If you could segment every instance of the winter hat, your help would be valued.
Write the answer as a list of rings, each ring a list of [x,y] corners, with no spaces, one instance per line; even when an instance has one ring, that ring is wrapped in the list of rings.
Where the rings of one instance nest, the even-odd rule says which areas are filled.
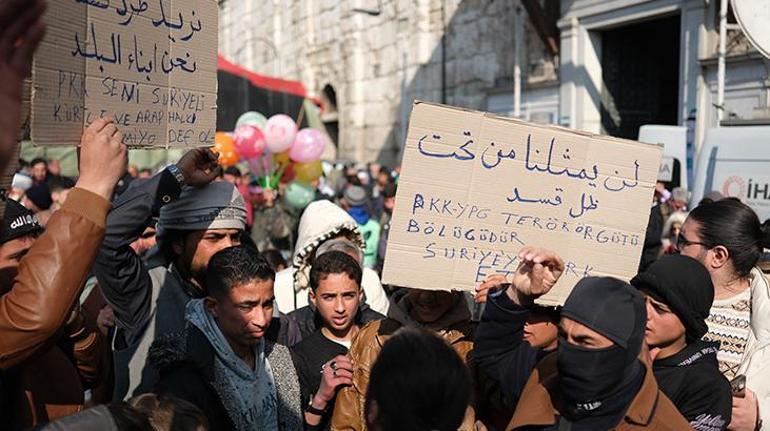
[[[21,204],[11,199],[3,199],[6,204],[2,226],[0,226],[0,244],[4,244],[9,241],[29,234],[39,233],[43,231],[43,227],[39,223],[35,215]]]
[[[669,306],[680,320],[685,328],[688,343],[702,338],[708,330],[705,320],[708,316],[714,299],[714,289],[710,275],[707,269],[695,259],[681,255],[665,255],[653,264],[644,272],[639,274],[631,280],[631,284],[640,290],[646,292],[655,299]]]
[[[245,229],[246,223],[246,215],[245,202],[241,193],[229,182],[220,181],[211,183],[202,188],[184,187],[179,199],[162,207],[158,224],[158,237],[162,237],[169,230],[183,230],[188,231],[214,229]]]
[[[53,203],[49,188],[45,183],[42,183],[31,186],[28,191],[27,189],[26,195],[29,200],[37,207],[41,210],[48,210]]]
[[[588,327],[611,340],[626,351],[627,364],[633,362],[641,350],[647,318],[645,302],[641,294],[630,285],[618,279],[607,277],[587,277],[579,281],[565,302],[560,316],[569,318]]]
[[[343,198],[347,201],[349,205],[354,207],[359,206],[365,205],[368,201],[367,191],[363,187],[357,186],[351,186],[344,190]]]

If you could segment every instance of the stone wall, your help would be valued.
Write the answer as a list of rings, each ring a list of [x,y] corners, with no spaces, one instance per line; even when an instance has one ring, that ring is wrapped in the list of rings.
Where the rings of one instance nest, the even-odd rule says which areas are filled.
[[[259,73],[302,81],[312,95],[321,96],[324,88],[330,85],[336,92],[339,128],[339,157],[364,162],[377,160],[387,164],[398,163],[412,101],[416,99],[435,101],[482,110],[489,92],[512,87],[514,56],[514,26],[517,1],[483,0],[224,0],[220,13],[220,52],[227,58]],[[526,12],[522,11],[525,21],[522,66],[524,83],[556,80],[556,70],[543,45],[526,18]],[[442,82],[442,61],[445,66],[445,82]],[[442,54],[442,37],[445,33],[445,50]]]

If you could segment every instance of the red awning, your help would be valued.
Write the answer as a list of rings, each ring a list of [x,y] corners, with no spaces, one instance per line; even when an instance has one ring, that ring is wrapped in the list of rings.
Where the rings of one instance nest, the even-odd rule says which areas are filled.
[[[258,87],[269,89],[274,91],[287,93],[299,96],[304,98],[308,98],[307,92],[304,86],[301,82],[295,81],[285,80],[278,78],[261,75],[230,62],[220,55],[218,55],[218,69],[225,72],[241,77],[248,80],[254,85]]]

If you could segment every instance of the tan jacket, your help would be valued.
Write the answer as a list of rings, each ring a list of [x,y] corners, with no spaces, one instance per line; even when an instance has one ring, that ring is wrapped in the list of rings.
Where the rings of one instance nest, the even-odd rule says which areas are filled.
[[[404,325],[398,320],[389,318],[384,320],[374,321],[368,324],[361,329],[354,339],[348,354],[356,365],[352,386],[343,388],[337,395],[331,426],[333,430],[367,430],[364,407],[370,373],[375,361],[388,338]],[[464,314],[450,311],[456,318],[443,329],[434,332],[446,340],[469,365],[473,345],[475,324],[470,321],[470,315],[464,300],[459,300],[456,307],[465,307]],[[469,408],[461,428],[463,430],[472,430],[475,419],[473,409]],[[390,317],[400,308],[392,299]],[[466,318],[461,317],[467,314]]]
[[[110,202],[86,190],[76,188],[71,191],[65,204],[52,217],[45,231],[21,262],[13,287],[0,297],[0,367],[5,395],[14,407],[4,410],[17,416],[19,423],[7,424],[11,428],[31,426],[82,410],[83,396],[83,384],[89,384],[95,379],[101,359],[101,337],[97,332],[84,329],[78,320],[62,331],[62,327],[67,319],[88,275],[105,232],[106,215],[111,206]]]
[[[513,417],[506,430],[510,431],[522,428],[542,426],[544,428],[554,425],[560,413],[554,405],[552,396],[555,390],[558,379],[558,372],[556,366],[556,354],[555,352],[542,359],[533,372],[525,386]],[[678,411],[671,401],[660,391],[649,364],[645,364],[646,374],[641,389],[633,400],[622,422],[616,426],[613,430],[621,431],[652,430],[669,431],[691,430],[689,423]]]

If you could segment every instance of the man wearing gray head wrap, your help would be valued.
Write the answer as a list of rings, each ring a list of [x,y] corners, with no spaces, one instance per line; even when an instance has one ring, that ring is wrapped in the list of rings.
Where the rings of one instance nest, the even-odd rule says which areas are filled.
[[[646,319],[646,306],[641,294],[627,283],[610,277],[590,277],[579,280],[561,310],[558,350],[543,357],[519,393],[505,395],[519,400],[508,429],[547,430],[573,430],[642,429],[670,430],[689,429],[689,425],[673,404],[659,389],[649,364],[641,361]],[[549,292],[564,272],[564,262],[556,255],[548,250],[526,247],[517,254],[520,264],[509,287],[490,294],[490,300],[513,316],[527,312],[537,298]],[[500,360],[515,366],[526,357],[517,352],[522,336],[517,341],[498,349]],[[490,346],[480,345],[476,348],[490,350]]]
[[[171,165],[151,179],[136,181],[118,199],[108,217],[106,236],[94,267],[101,289],[114,311],[117,331],[113,342],[115,370],[115,400],[151,391],[158,377],[157,371],[146,364],[147,350],[156,337],[183,330],[185,307],[191,299],[205,296],[205,269],[211,256],[219,250],[239,244],[246,222],[245,202],[237,189],[227,182],[212,182],[219,174],[216,155],[207,149],[196,149],[185,154],[176,165]],[[154,267],[135,254],[130,245],[158,215],[158,244],[166,261]]]

